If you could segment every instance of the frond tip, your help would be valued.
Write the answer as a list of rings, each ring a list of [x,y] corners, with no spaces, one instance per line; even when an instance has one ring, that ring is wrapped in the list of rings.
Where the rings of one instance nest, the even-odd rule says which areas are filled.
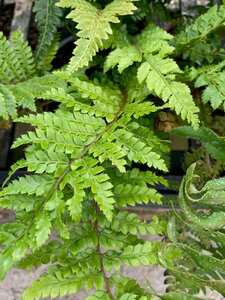
[[[93,5],[84,0],[77,0],[73,1],[69,0],[60,0],[57,5],[61,7],[68,7],[74,9],[68,14],[67,18],[71,18],[75,22],[77,23],[77,28],[79,31],[77,35],[79,38],[76,42],[76,47],[73,53],[74,55],[71,59],[68,67],[68,71],[73,72],[84,66],[88,66],[89,62],[90,62],[97,52],[103,45],[103,40],[107,40],[112,32],[111,28],[110,23],[119,23],[119,16],[123,16],[125,15],[132,14],[136,8],[132,2],[137,0],[115,0],[106,6],[104,9],[100,10]]]

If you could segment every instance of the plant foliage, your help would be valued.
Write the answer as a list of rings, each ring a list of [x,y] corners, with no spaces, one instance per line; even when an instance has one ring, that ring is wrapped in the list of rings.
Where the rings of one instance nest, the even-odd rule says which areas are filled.
[[[167,185],[166,181],[161,175],[168,171],[168,144],[154,128],[159,110],[177,116],[175,134],[201,141],[201,146],[189,161],[203,155],[220,166],[224,164],[224,135],[214,121],[212,109],[224,110],[224,66],[222,50],[207,60],[199,49],[200,42],[208,45],[208,49],[218,50],[220,39],[218,31],[224,24],[224,5],[212,7],[175,36],[156,25],[148,1],[122,0],[105,1],[65,0],[36,0],[33,11],[39,32],[39,38],[34,54],[20,32],[13,32],[10,42],[0,33],[0,116],[4,119],[31,125],[32,129],[15,140],[11,148],[25,146],[24,157],[13,164],[0,194],[0,207],[15,210],[15,221],[0,225],[0,278],[4,279],[8,271],[15,266],[29,271],[44,264],[48,270],[21,294],[23,300],[63,297],[85,288],[90,294],[86,299],[146,300],[163,299],[197,300],[199,291],[210,288],[225,296],[224,273],[225,180],[201,177],[195,164],[190,166],[180,186],[179,203],[181,209],[166,217],[154,216],[150,222],[142,221],[137,214],[129,211],[128,207],[150,203],[162,205],[162,196],[156,189],[156,184]],[[135,266],[159,264],[169,270],[167,293],[159,294],[151,288],[143,288],[135,280],[121,276],[121,265]],[[65,23],[75,35],[75,48],[68,63],[58,70],[52,70],[52,61],[57,53],[59,38],[58,29]],[[163,4],[153,2],[157,12],[166,13],[168,9]],[[148,241],[149,235],[166,235],[163,241]],[[19,170],[26,170],[25,174],[12,180],[11,176]],[[53,110],[43,111],[43,103],[53,103]],[[71,23],[66,23],[65,17],[71,19]],[[184,47],[187,51],[181,60]],[[216,37],[218,42],[212,46]],[[182,21],[185,26],[185,17]]]

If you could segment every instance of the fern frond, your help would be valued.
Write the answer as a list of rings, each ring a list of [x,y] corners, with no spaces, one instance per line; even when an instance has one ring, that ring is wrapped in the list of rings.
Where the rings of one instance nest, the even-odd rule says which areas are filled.
[[[92,138],[96,136],[99,132],[105,128],[105,123],[103,119],[91,116],[87,114],[83,114],[78,112],[69,113],[71,112],[63,112],[59,110],[55,114],[47,112],[42,114],[32,115],[22,117],[19,119],[21,122],[28,123],[41,129],[46,130],[49,128],[59,132],[59,131],[66,135],[67,134],[72,136],[74,135],[78,136],[83,140],[87,140],[91,137]]]
[[[214,230],[219,229],[224,227],[225,221],[225,213],[223,210],[219,211],[213,211],[212,213],[205,216],[202,216],[196,213],[191,209],[189,205],[190,205],[189,202],[201,202],[201,199],[199,191],[194,187],[191,181],[194,174],[194,172],[195,164],[188,169],[186,177],[182,182],[180,189],[179,195],[180,203],[183,209],[186,216],[190,221],[206,230]],[[223,204],[225,200],[223,193],[220,202],[221,200]],[[209,197],[209,199],[206,198],[206,203],[205,203],[207,206],[207,200],[208,200],[210,205],[211,197]],[[196,199],[193,198],[194,194],[199,198]],[[216,194],[215,192],[215,196],[216,198]],[[190,193],[191,195],[187,194]]]
[[[153,53],[159,52],[160,57],[167,55],[172,53],[174,49],[172,46],[169,46],[167,41],[172,39],[172,36],[163,30],[158,27],[152,26],[148,26],[142,33],[142,34],[137,36],[132,39],[130,45],[127,41],[122,43],[118,44],[118,47],[109,54],[105,62],[104,69],[105,72],[114,67],[118,64],[118,71],[121,73],[126,68],[130,66],[135,62],[141,62],[143,58],[143,52],[146,55]]]
[[[31,254],[29,254],[19,263],[19,267],[28,270],[28,271],[32,269],[32,268],[36,268],[43,264],[47,264],[50,262],[54,263],[55,262],[64,257],[68,250],[67,249],[67,245],[64,247],[62,247],[62,244],[57,241],[52,241],[47,244],[42,246],[43,247],[35,251]]]
[[[149,101],[143,102],[134,101],[136,102],[130,103],[126,106],[126,107],[124,111],[125,114],[129,116],[129,117],[134,116],[134,118],[138,119],[140,117],[145,115],[149,115],[150,113],[155,112],[159,109]]]
[[[27,41],[25,41],[22,32],[18,31],[14,31],[11,35],[11,41],[13,45],[13,49],[18,60],[20,64],[20,68],[23,73],[21,78],[20,79],[30,78],[31,77],[35,74],[36,68],[34,63],[34,59],[32,51],[30,45],[29,47]]]
[[[135,235],[138,233],[142,234],[140,235],[145,235],[149,233],[154,234],[158,233],[161,234],[165,231],[166,227],[165,226],[165,222],[161,221],[158,220],[157,216],[154,216],[153,220],[149,223],[143,222],[141,222],[136,214],[127,212],[125,211],[120,211],[116,216],[115,214],[112,220],[112,224],[111,226],[113,230],[121,231],[124,234],[130,233]]]
[[[140,139],[136,137],[130,132],[123,129],[119,129],[113,132],[112,133],[112,138],[114,137],[117,141],[118,144],[122,144],[123,145],[122,149],[124,150],[130,161],[145,163],[150,167],[154,167],[165,171],[168,169],[162,159],[160,159],[160,155],[156,153],[149,147],[144,144]]]
[[[122,149],[122,145],[120,145],[113,143],[109,142],[103,138],[102,139],[102,140],[98,142],[98,143],[91,147],[90,152],[95,158],[96,156],[101,163],[107,159],[111,160],[112,165],[116,166],[120,171],[121,172],[125,172],[125,166],[127,162],[124,158],[126,154],[124,152]]]
[[[111,121],[114,119],[114,115],[112,112],[111,108],[109,107],[104,106],[104,108],[99,105],[100,106],[92,106],[85,102],[80,99],[81,98],[76,95],[72,95],[68,93],[67,94],[63,88],[53,88],[49,91],[47,92],[42,96],[46,99],[53,99],[64,104],[68,107],[73,107],[74,111],[74,112],[79,111],[83,113],[87,113],[90,115],[100,117],[104,117],[108,120],[106,121]]]
[[[27,194],[30,195],[35,194],[38,196],[42,195],[46,193],[50,190],[52,185],[54,182],[54,178],[51,177],[53,176],[47,175],[26,175],[25,177],[21,177],[17,180],[15,180],[7,186],[4,190],[0,192],[0,196],[9,195],[23,194]]]
[[[95,200],[98,204],[101,211],[102,210],[106,217],[110,220],[112,219],[112,215],[113,205],[116,202],[113,198],[112,185],[107,174],[103,173],[104,169],[98,165],[98,160],[96,159],[85,157],[82,161],[74,162],[72,165],[73,175],[71,176],[76,176],[76,169],[78,169],[78,176],[82,176],[83,180],[85,180],[85,186],[90,187]]]
[[[53,39],[45,52],[42,56],[42,59],[36,62],[38,71],[40,71],[41,74],[52,70],[53,68],[53,67],[52,63],[57,54],[59,47],[59,45],[60,35],[56,32]]]
[[[197,128],[199,124],[199,120],[197,114],[199,110],[195,105],[189,87],[185,84],[176,80],[176,76],[182,72],[174,60],[168,57],[175,49],[167,43],[172,39],[172,36],[163,30],[153,26],[148,26],[141,34],[134,38],[133,44],[126,43],[121,49],[120,45],[114,50],[111,53],[108,57],[105,63],[105,71],[117,64],[121,65],[120,66],[121,73],[125,67],[132,65],[134,61],[142,63],[138,68],[137,73],[137,77],[140,84],[146,84],[149,90],[149,92],[161,98],[164,102],[168,102],[169,106],[175,110],[177,114],[181,115],[182,119],[187,121],[192,124],[194,128]],[[129,52],[133,54],[132,59],[128,60],[129,56],[127,58],[127,49],[133,49]],[[139,105],[144,107],[143,104]]]
[[[215,65],[203,67],[197,70],[193,69],[191,70],[190,75],[194,77],[195,79],[195,87],[199,88],[200,87],[205,87],[202,96],[203,103],[210,103],[213,109],[218,109],[222,104],[225,111],[225,104],[224,83],[225,74],[224,69],[224,62]]]
[[[17,170],[20,168],[27,168],[27,170],[31,172],[34,171],[38,174],[47,173],[54,173],[59,174],[68,164],[69,160],[67,156],[62,152],[52,152],[46,153],[45,151],[41,150],[35,150],[37,151],[28,152],[26,155],[26,160],[19,161],[15,166],[17,166],[16,169]],[[15,171],[14,164],[12,167],[13,171]]]
[[[92,295],[87,297],[86,300],[99,300],[97,299],[102,300],[110,300],[110,297],[103,291],[97,291]]]
[[[204,127],[200,127],[198,130],[194,130],[190,127],[186,126],[176,128],[173,132],[178,135],[186,137],[199,140],[203,145],[209,154],[213,156],[216,159],[220,160],[221,162],[225,162],[224,148],[225,144],[225,138],[217,135],[215,132],[208,128]]]
[[[128,131],[132,133],[133,134],[148,146],[152,148],[153,151],[155,151],[160,154],[163,153],[165,153],[169,151],[169,146],[167,142],[164,142],[164,143],[148,128],[144,126],[139,125],[137,122],[130,122],[126,127]]]
[[[7,120],[11,117],[14,118],[17,116],[16,105],[16,100],[12,92],[4,85],[0,84],[0,104],[1,108],[0,112],[0,116]]]
[[[103,44],[103,40],[107,40],[112,32],[111,28],[110,23],[119,23],[119,16],[127,15],[132,13],[136,8],[132,2],[135,0],[115,0],[109,4],[102,10],[98,10],[97,8],[86,1],[82,0],[73,1],[67,0],[60,0],[57,5],[61,7],[68,7],[73,9],[67,17],[72,19],[73,21],[77,23],[78,34],[77,34],[79,38],[76,42],[76,47],[73,53],[74,55],[71,59],[68,67],[68,71],[73,72],[84,66],[87,66],[99,49]]]
[[[27,212],[31,211],[35,209],[36,209],[39,204],[41,199],[39,198],[33,199],[35,198],[29,195],[24,194],[22,195],[8,195],[4,197],[0,198],[0,203],[2,208],[7,208],[11,209],[15,211],[19,211],[23,210]]]
[[[147,203],[150,201],[154,203],[161,203],[161,198],[162,196],[154,189],[149,188],[146,186],[142,186],[127,184],[119,184],[115,186],[114,193],[116,201],[118,205],[123,207],[127,205],[129,205],[133,206],[137,203],[141,204],[142,203]]]
[[[190,43],[194,43],[198,40],[204,39],[208,34],[222,26],[225,20],[225,6],[221,5],[219,9],[217,5],[215,5],[209,9],[205,14],[203,14],[197,18],[195,22],[189,26],[183,31],[177,35],[176,40],[176,44],[179,46],[184,46]]]
[[[138,239],[133,236],[127,234],[123,234],[120,232],[115,232],[114,230],[106,229],[102,231],[100,235],[100,242],[105,251],[112,250],[119,250],[117,249],[123,250],[123,249],[125,245],[134,244],[136,243]]]
[[[108,55],[104,65],[104,71],[106,72],[110,69],[115,67],[118,63],[118,69],[119,73],[122,73],[124,69],[125,69],[130,66],[135,62],[141,62],[142,60],[142,56],[140,52],[133,46],[128,44],[124,44],[126,45],[122,48],[117,48],[114,50]]]
[[[109,113],[113,114],[117,111],[120,104],[121,97],[121,93],[118,87],[116,85],[112,88],[108,86],[104,86],[99,84],[96,82],[86,81],[78,79],[80,78],[75,78],[71,76],[66,76],[67,79],[71,84],[74,90],[79,93],[80,96],[85,99],[88,98],[92,100],[96,107],[96,108],[100,108],[106,111],[107,111],[108,109]],[[63,78],[65,77],[61,75]]]
[[[105,253],[104,260],[104,265],[106,269],[107,270],[111,270],[113,266],[116,270],[117,268],[116,261],[121,261],[122,263],[136,267],[141,264],[142,264],[146,265],[150,263],[155,264],[157,263],[156,255],[155,255],[158,251],[159,243],[155,242],[156,243],[146,242],[143,244],[138,244],[134,246],[130,245],[124,248],[122,253],[115,252],[113,251],[109,251]]]
[[[160,183],[166,186],[168,185],[166,180],[162,177],[157,175],[154,173],[150,171],[140,171],[139,169],[135,168],[134,168],[130,170],[126,170],[126,173],[115,172],[112,170],[111,169],[108,173],[111,178],[112,178],[113,182],[121,183],[122,180],[124,183],[128,183],[135,184],[142,186],[142,185],[145,186],[146,184],[153,185]]]
[[[181,115],[182,119],[187,119],[188,122],[192,124],[194,128],[198,128],[199,120],[197,114],[200,110],[195,106],[189,87],[185,84],[174,80],[177,73],[180,73],[180,70],[173,60],[167,58],[163,59],[158,56],[149,55],[144,63],[139,67],[138,72],[138,80],[141,82],[146,82],[147,85],[150,91],[155,94],[166,102],[168,101],[169,106],[175,110],[177,114]]]
[[[91,289],[95,285],[99,289],[103,289],[103,279],[102,275],[99,271],[91,272],[78,272],[74,274],[71,274],[65,271],[66,272],[57,272],[52,274],[44,275],[34,282],[30,288],[26,289],[22,295],[22,300],[32,300],[44,298],[49,296],[54,299],[57,295],[65,296],[66,295],[72,294],[83,288],[86,284],[86,289]]]
[[[60,24],[60,19],[62,15],[62,10],[54,4],[58,1],[54,0],[36,0],[33,9],[34,14],[35,12],[35,20],[37,23],[38,30],[40,34],[37,47],[35,54],[35,61],[37,65],[37,69],[42,72],[49,69],[49,58],[52,58],[52,55],[48,56],[47,63],[45,67],[45,60],[48,52],[54,53],[55,49],[56,42],[55,38],[55,34]]]
[[[56,84],[62,87],[63,85],[65,88],[65,82],[61,79],[51,74],[52,75],[47,75],[40,77],[34,77],[30,79],[20,82],[13,84],[0,84],[0,93],[1,111],[0,115],[6,120],[10,118],[15,119],[17,115],[17,110],[20,106],[31,111],[36,111],[36,107],[35,102],[38,99],[43,99],[43,97],[50,88]]]
[[[0,82],[4,82],[8,83],[8,82],[20,80],[25,79],[33,75],[35,70],[34,67],[33,57],[31,49],[25,41],[22,33],[16,30],[12,35],[12,39],[13,45],[11,45],[4,35],[0,31],[0,63],[1,67],[0,74]]]

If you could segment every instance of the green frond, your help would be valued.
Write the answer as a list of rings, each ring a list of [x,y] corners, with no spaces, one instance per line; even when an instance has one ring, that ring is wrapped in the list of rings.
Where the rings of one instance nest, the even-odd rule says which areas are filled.
[[[28,44],[24,39],[22,32],[18,31],[14,31],[11,36],[11,44],[1,32],[0,35],[0,62],[1,66],[0,75],[0,82],[6,83],[29,78],[33,76],[35,72],[35,67],[34,60],[31,48]]]
[[[111,106],[107,107],[106,106],[102,107],[100,105],[96,106],[97,105],[93,106],[89,105],[90,104],[85,102],[87,101],[82,101],[82,98],[78,95],[72,95],[68,93],[67,94],[63,88],[53,88],[46,93],[42,96],[46,99],[52,99],[59,102],[64,104],[68,107],[73,107],[74,111],[75,112],[79,111],[83,113],[87,113],[92,116],[100,117],[104,117],[108,120],[106,121],[111,121],[114,119],[114,115],[110,107]]]
[[[35,19],[39,33],[39,38],[37,48],[35,54],[35,61],[37,65],[37,69],[42,72],[43,72],[49,69],[49,65],[50,61],[54,56],[55,49],[57,44],[57,39],[55,39],[55,35],[59,26],[61,22],[60,19],[62,15],[62,10],[54,4],[58,1],[54,0],[36,0],[33,9],[34,14],[35,12]],[[47,61],[45,60],[47,56]],[[46,66],[45,64],[46,61]]]
[[[149,233],[152,234],[157,234],[155,233],[161,234],[165,231],[166,227],[164,226],[166,225],[164,221],[163,220],[159,221],[157,216],[154,216],[151,222],[149,223],[143,222],[139,219],[137,214],[132,213],[124,211],[119,211],[118,214],[113,217],[111,226],[113,230],[121,231],[124,235],[125,234],[129,233],[135,235],[138,233],[142,234],[140,235],[145,235]]]
[[[20,62],[18,59],[16,51],[14,51],[14,47],[11,46],[9,42],[3,34],[4,33],[0,32],[0,63],[1,67],[0,74],[0,82],[9,82],[18,80],[24,78],[23,70],[21,67]]]
[[[22,32],[18,31],[14,31],[11,35],[11,40],[14,52],[16,57],[19,62],[21,71],[22,73],[20,79],[30,78],[31,77],[35,74],[36,68],[34,63],[34,59],[32,51],[30,45],[29,47],[27,41],[25,41]]]
[[[38,99],[42,99],[46,92],[46,91],[50,90],[52,86],[58,85],[60,87],[65,87],[65,83],[62,79],[51,74],[52,75],[47,75],[40,77],[35,77],[11,85],[5,84],[0,84],[0,97],[1,111],[0,115],[6,120],[10,118],[15,119],[17,115],[17,109],[20,107],[31,110],[32,111],[36,111],[36,107],[35,102]]]
[[[203,103],[207,103],[209,102],[214,110],[222,106],[225,111],[225,100],[224,85],[225,73],[223,69],[224,68],[224,64],[223,62],[221,63],[216,65],[205,67],[203,67],[197,70],[192,70],[191,74],[194,74],[195,78],[195,87],[197,88],[201,87],[205,88],[203,92],[202,97]]]
[[[146,84],[149,90],[149,92],[159,97],[178,113],[184,121],[185,119],[196,128],[198,127],[199,121],[197,114],[199,110],[195,105],[189,87],[185,84],[176,80],[176,76],[182,72],[174,60],[168,57],[175,49],[167,43],[172,39],[172,36],[160,28],[153,26],[149,26],[138,36],[134,38],[133,44],[126,43],[121,49],[120,45],[109,54],[105,63],[105,71],[113,67],[118,64],[119,71],[122,72],[127,67],[133,64],[134,61],[141,63],[137,71],[137,77],[140,84]],[[136,118],[144,114],[144,104],[147,109],[146,113],[151,112],[150,108],[147,108],[147,103],[141,103],[139,107],[143,109],[140,114],[136,113]]]
[[[86,300],[99,300],[97,299],[102,300],[110,300],[110,298],[107,293],[106,293],[103,291],[97,291],[92,295],[87,297]]]
[[[68,67],[68,71],[73,72],[84,66],[88,66],[89,63],[103,44],[103,41],[108,39],[110,34],[112,34],[110,23],[119,23],[119,16],[127,15],[132,13],[136,8],[132,2],[135,0],[115,0],[107,5],[103,10],[99,10],[94,6],[84,0],[71,1],[65,0],[60,0],[57,5],[61,7],[68,7],[74,9],[68,14],[67,18],[71,18],[75,22],[77,23],[77,28],[79,31],[77,35],[79,38],[75,43],[76,47],[73,53],[74,55],[71,59]]]
[[[82,176],[82,181],[85,181],[85,186],[90,187],[95,201],[96,201],[99,206],[100,210],[102,210],[105,215],[107,219],[111,220],[112,216],[113,204],[116,202],[113,198],[112,185],[109,176],[104,172],[104,168],[98,165],[98,160],[90,157],[84,157],[83,160],[76,161],[71,165],[72,171],[73,169],[72,177],[78,176]]]
[[[104,229],[106,230],[101,231],[100,238],[99,240],[101,244],[105,251],[112,250],[116,250],[118,249],[123,250],[124,246],[135,243],[137,239],[135,237],[125,234],[119,233],[121,232],[116,232],[112,230],[108,229]]]
[[[81,220],[82,210],[82,203],[85,197],[84,187],[86,186],[81,183],[83,182],[75,182],[75,184],[73,179],[70,183],[74,191],[74,195],[66,201],[66,205],[68,205],[68,207],[70,214],[72,218],[75,222],[79,222]]]
[[[150,201],[153,203],[161,203],[161,194],[160,194],[154,189],[144,186],[135,185],[120,183],[122,184],[119,184],[115,185],[114,192],[115,198],[118,205],[123,207],[127,205],[129,205],[133,206],[137,203],[141,204],[142,203],[147,203]]]
[[[22,159],[17,162],[11,166],[10,178],[17,170],[24,168],[27,168],[28,171],[31,172],[35,171],[38,174],[47,173],[52,174],[50,173],[60,174],[61,171],[67,166],[69,162],[69,158],[62,152],[46,152],[42,150],[38,149],[38,150],[32,148],[32,150],[27,152],[26,155],[26,159]]]
[[[27,175],[23,177],[21,177],[17,180],[15,180],[6,187],[5,188],[5,189],[0,192],[0,196],[10,195],[25,194],[31,195],[34,194],[38,196],[45,194],[51,189],[53,182],[54,184],[54,179],[52,176],[48,175]]]
[[[122,73],[124,69],[128,68],[129,66],[133,65],[134,62],[141,62],[142,60],[142,56],[140,52],[133,46],[128,44],[124,44],[126,45],[122,48],[117,48],[114,50],[108,55],[104,65],[104,71],[106,72],[110,69],[115,67],[118,63],[118,69],[119,73]]]
[[[67,247],[62,247],[62,244],[57,241],[52,241],[45,245],[44,245],[39,249],[35,251],[31,254],[29,254],[24,258],[23,258],[19,264],[19,267],[28,270],[28,271],[32,269],[32,268],[36,268],[43,264],[47,264],[50,262],[54,263],[55,262],[64,257],[67,252]]]
[[[118,269],[119,264],[118,264],[120,260],[123,264],[130,265],[136,267],[140,265],[140,264],[147,265],[150,263],[152,264],[156,264],[158,260],[157,257],[158,250],[159,246],[158,242],[153,243],[149,242],[145,242],[144,244],[138,244],[134,246],[130,245],[124,248],[122,253],[118,253],[120,252],[109,251],[105,253],[104,260],[104,266],[106,270],[110,270],[113,268]],[[118,262],[117,264],[115,263]]]
[[[53,68],[53,67],[52,63],[54,58],[55,58],[59,48],[60,35],[56,32],[53,39],[48,47],[47,51],[42,55],[42,59],[36,62],[37,66],[37,69],[42,73],[44,73],[52,70]]]
[[[38,214],[38,215],[35,219],[34,225],[36,232],[35,237],[35,241],[37,245],[38,248],[44,244],[47,240],[48,239],[51,232],[52,224],[51,219],[52,219],[50,214],[46,211],[42,211],[42,212]]]
[[[96,82],[81,80],[78,77],[66,76],[66,80],[67,79],[70,83],[73,89],[73,92],[78,92],[81,97],[81,99],[88,99],[92,100],[95,105],[95,107],[101,109],[105,111],[108,111],[109,114],[115,114],[119,107],[122,95],[118,87],[116,86],[110,87],[101,85]],[[65,74],[64,76],[62,73],[58,76],[62,76],[62,78],[65,78]]]
[[[206,13],[199,16],[194,23],[189,26],[183,31],[177,35],[176,40],[177,47],[178,46],[184,46],[190,43],[193,43],[204,38],[213,31],[217,29],[221,26],[224,25],[225,17],[225,6],[221,5],[219,9],[217,5],[215,5],[209,9]]]
[[[21,195],[7,195],[1,198],[0,199],[0,203],[2,208],[6,208],[11,209],[15,211],[23,211],[23,210],[27,212],[35,210],[38,206],[41,201],[41,196],[40,198],[38,197],[34,198],[33,196],[27,194],[23,194]]]
[[[124,278],[120,276],[116,275],[112,277],[113,282],[117,282],[116,283],[118,286],[116,293],[117,299],[127,299],[126,297],[128,296],[128,300],[130,295],[138,297],[137,299],[148,300],[153,300],[150,295],[151,295],[151,292],[148,293],[148,296],[145,296],[146,294],[145,290],[136,282],[136,280],[128,278]]]
[[[14,85],[8,86],[6,86],[9,91],[11,91],[11,92],[15,98],[15,105],[16,103],[17,107],[21,107],[35,112],[36,111],[35,98],[36,98],[34,94],[32,93],[31,88],[29,91],[26,87],[26,82],[25,84],[21,83],[19,83]]]
[[[75,231],[71,233],[71,241],[69,249],[69,253],[70,252],[75,256],[80,252],[90,247],[91,248],[96,248],[96,247],[98,244],[98,237],[96,231],[91,224],[87,224],[83,223],[85,224],[80,224],[75,227]]]
[[[58,295],[63,296],[67,295],[72,294],[83,288],[85,285],[87,289],[91,289],[95,285],[99,289],[103,288],[103,279],[102,275],[99,271],[91,272],[90,271],[85,273],[78,272],[74,274],[69,273],[65,271],[58,272],[44,275],[34,282],[30,288],[26,289],[22,295],[22,300],[32,300],[44,298],[49,297],[54,298]]]
[[[135,102],[127,104],[124,110],[124,113],[130,117],[132,116],[136,119],[145,115],[149,115],[149,114],[157,111],[158,109],[154,104],[149,101],[144,102],[140,102],[136,101]]]
[[[127,183],[136,184],[140,186],[145,186],[146,184],[153,185],[160,183],[166,186],[168,185],[167,181],[162,177],[150,171],[141,171],[136,168],[134,168],[130,170],[126,170],[126,173],[115,172],[111,169],[108,173],[111,178],[112,178],[113,182],[120,183],[122,182]]]
[[[0,112],[0,116],[6,120],[7,120],[10,118],[14,118],[17,116],[16,105],[16,100],[12,92],[4,85],[0,84],[0,105],[1,109]]]
[[[143,54],[147,55],[158,52],[161,57],[172,53],[174,49],[172,46],[168,45],[167,41],[172,39],[172,36],[163,30],[158,27],[152,26],[148,26],[141,34],[136,37],[134,37],[130,44],[127,41],[117,45],[117,48],[110,53],[107,58],[104,65],[104,70],[105,72],[114,67],[118,64],[118,72],[122,73],[124,69],[130,66],[135,62],[142,62]]]
[[[208,153],[214,157],[216,159],[220,160],[221,162],[225,162],[224,145],[225,147],[225,138],[221,136],[218,136],[215,132],[210,129],[205,127],[201,127],[197,130],[193,130],[191,127],[187,126],[183,126],[175,129],[172,131],[177,135],[198,140],[202,143]]]
[[[138,79],[140,83],[145,82],[151,92],[161,98],[163,101],[168,102],[169,106],[174,109],[178,115],[181,115],[181,118],[188,121],[195,128],[197,128],[199,123],[198,115],[199,109],[195,105],[189,88],[186,84],[176,81],[174,81],[176,74],[181,73],[179,68],[174,61],[168,58],[162,58],[158,56],[154,55],[150,55],[145,59],[148,60],[140,66],[138,70]]]
[[[132,122],[127,125],[127,127],[128,131],[141,140],[154,151],[155,151],[160,154],[163,153],[169,152],[169,147],[168,142],[164,142],[157,137],[152,130],[151,130],[147,127],[140,125],[136,122]]]
[[[87,142],[98,134],[102,130],[104,130],[105,126],[105,122],[100,118],[94,117],[90,115],[77,112],[65,112],[60,110],[55,113],[51,113],[47,112],[42,114],[32,115],[22,117],[19,119],[21,122],[28,123],[41,129],[46,131],[49,128],[56,131],[63,133],[65,135],[75,136],[80,138],[82,140]]]
[[[186,293],[180,292],[175,292],[174,291],[161,295],[159,295],[160,299],[165,300],[175,300],[173,299],[180,300],[202,300],[205,298],[200,298]]]
[[[124,173],[126,171],[125,166],[127,162],[124,158],[125,154],[126,155],[122,149],[122,145],[116,144],[112,142],[109,142],[103,138],[101,140],[90,148],[90,153],[100,161],[101,163],[108,159],[111,161],[112,165],[116,166],[117,167],[119,171]]]
[[[149,167],[153,167],[164,171],[168,170],[164,162],[160,157],[160,155],[154,152],[154,151],[138,138],[130,132],[123,129],[117,129],[116,131],[112,132],[112,139],[114,138],[116,139],[118,144],[122,144],[123,145],[122,149],[126,154],[129,159],[130,160],[136,162],[140,162],[144,164],[146,163]]]
[[[214,184],[202,190],[205,193],[201,196],[201,190],[196,189],[192,182],[193,178],[196,180],[194,174],[195,164],[188,169],[186,176],[182,182],[179,193],[180,204],[183,209],[186,216],[190,221],[206,230],[214,230],[223,228],[225,225],[225,211],[223,210],[218,211],[214,211],[207,215],[203,216],[199,214],[194,212],[191,208],[189,202],[193,203],[197,202],[201,203],[202,199],[203,199],[206,206],[208,201],[208,203],[215,202],[219,199],[220,203],[224,206],[225,200],[224,193],[221,193],[218,191],[213,190]],[[212,188],[212,192],[209,197],[204,198],[204,194],[206,195],[207,197],[208,188]],[[194,199],[195,196],[199,198]],[[216,183],[214,187],[217,187]]]
[[[70,154],[74,156],[81,154],[84,147],[84,144],[81,139],[76,137],[76,135],[70,136],[72,135],[66,135],[60,132],[58,132],[50,128],[45,130],[38,129],[37,128],[35,132],[30,132],[20,137],[14,142],[13,147],[14,148],[19,147],[17,146],[28,144],[32,142],[35,144],[39,144],[43,150],[49,149],[49,150],[65,152],[66,154]]]

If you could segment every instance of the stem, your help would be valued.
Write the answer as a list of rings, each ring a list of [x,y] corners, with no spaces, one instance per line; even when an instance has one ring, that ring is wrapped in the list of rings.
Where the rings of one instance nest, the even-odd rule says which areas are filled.
[[[103,261],[104,253],[101,252],[100,239],[100,231],[98,225],[98,221],[96,220],[94,224],[93,224],[97,234],[98,242],[96,249],[97,254],[98,253],[100,264],[100,270],[103,276],[105,285],[105,291],[108,295],[111,298],[109,299],[115,300],[115,299],[111,291],[110,286],[109,278],[107,276],[104,268]],[[94,207],[97,213],[97,215],[100,211],[98,206],[95,201],[94,203]]]

